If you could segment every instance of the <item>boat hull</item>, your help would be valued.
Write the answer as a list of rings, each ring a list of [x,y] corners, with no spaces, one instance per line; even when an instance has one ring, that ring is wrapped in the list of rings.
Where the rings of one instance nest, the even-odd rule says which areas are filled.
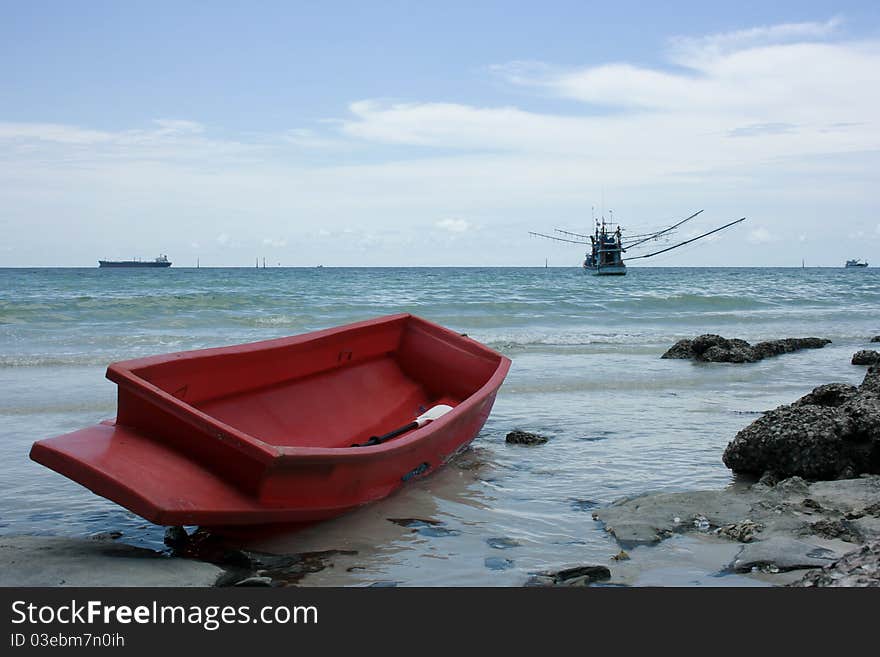
[[[86,429],[34,443],[30,457],[156,524],[218,526],[311,522],[330,518],[384,497],[400,487],[439,468],[476,437],[488,417],[511,361],[470,339],[416,317],[398,315],[305,335],[260,343],[167,355],[110,365],[107,376],[119,385],[118,418]],[[418,410],[437,403],[448,403],[454,410],[431,423],[385,443],[364,447],[350,446],[407,422]],[[233,382],[217,380],[224,370]]]
[[[586,267],[586,269],[596,276],[623,276],[627,274],[627,269],[625,265],[608,265],[610,266],[594,267]]]

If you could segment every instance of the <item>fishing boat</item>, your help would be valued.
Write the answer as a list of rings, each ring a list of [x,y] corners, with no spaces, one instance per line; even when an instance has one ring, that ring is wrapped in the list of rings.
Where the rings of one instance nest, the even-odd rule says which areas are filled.
[[[116,261],[106,260],[98,260],[99,268],[166,268],[171,266],[172,264],[168,259],[167,255],[161,255],[153,260],[142,261],[137,259],[131,260]]]
[[[593,216],[594,230],[593,234],[587,235],[556,228],[553,235],[529,231],[531,235],[556,241],[588,245],[591,249],[586,253],[582,266],[585,270],[599,276],[622,276],[626,274],[627,268],[622,255],[632,249],[646,248],[653,243],[669,239],[678,228],[700,215],[704,210],[700,210],[690,216],[666,228],[640,234],[626,235],[620,225],[614,224],[611,211],[607,222],[603,213],[600,221]],[[627,261],[653,257],[691,243],[733,226],[745,220],[744,216],[719,227],[676,244],[650,253],[640,253],[627,257]]]
[[[586,254],[582,267],[591,271],[596,275],[626,275],[626,266],[622,258],[623,249],[621,241],[621,230],[619,226],[612,232],[610,226],[603,220],[601,224],[597,224],[594,235],[590,235],[591,243],[591,251]]]
[[[511,360],[466,336],[405,313],[300,335],[248,344],[161,355],[110,364],[106,376],[118,386],[117,418],[84,429],[34,443],[31,458],[158,525],[200,525],[206,527],[310,522],[330,518],[386,496],[406,483],[435,471],[471,441],[485,424]]]
[[[864,268],[868,267],[868,262],[862,262],[858,259],[850,259],[852,260],[847,260],[845,264],[845,268]]]

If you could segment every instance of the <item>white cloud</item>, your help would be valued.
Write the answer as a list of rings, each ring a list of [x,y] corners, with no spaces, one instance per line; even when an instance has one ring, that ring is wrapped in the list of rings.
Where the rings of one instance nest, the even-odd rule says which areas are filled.
[[[204,125],[193,121],[172,119],[156,119],[150,129],[137,128],[115,131],[98,130],[80,126],[60,124],[0,122],[0,162],[4,161],[4,149],[8,146],[17,147],[16,156],[31,155],[46,164],[56,159],[68,165],[72,160],[90,164],[100,161],[197,161],[238,159],[267,151],[267,145],[259,142],[246,143],[227,139],[208,138]]]
[[[465,232],[469,229],[470,225],[466,220],[458,218],[448,218],[446,219],[440,220],[435,223],[436,227],[451,233],[461,233]]]
[[[277,238],[267,237],[262,240],[263,245],[268,246],[274,248],[282,248],[287,246],[287,240],[282,238]]]
[[[0,122],[0,140],[33,140],[45,142],[56,142],[60,144],[76,145],[95,144],[111,141],[113,137],[112,133],[67,125],[39,123],[20,123]]]
[[[227,246],[230,241],[230,236],[226,233],[220,233],[216,238],[216,242],[221,246]]]
[[[672,71],[659,68],[647,68],[625,63],[612,63],[529,78],[520,75],[509,79],[514,82],[534,86],[556,95],[623,112],[675,113],[682,122],[711,118],[726,124],[725,132],[743,125],[815,123],[817,128],[831,123],[864,120],[870,110],[878,105],[878,88],[873,82],[880,59],[880,49],[876,42],[807,42],[768,44],[727,51],[718,49],[713,42],[699,46],[697,41],[685,52],[675,54],[675,63],[684,70]],[[631,116],[637,125],[639,116]],[[697,123],[695,130],[705,127]]]
[[[193,121],[176,119],[157,119],[152,122],[159,126],[160,130],[163,134],[196,134],[204,132],[205,128],[202,124]]]
[[[833,35],[844,21],[839,17],[834,17],[824,22],[787,23],[768,26],[761,26],[740,30],[695,37],[673,37],[671,41],[673,59],[691,66],[697,61],[701,61],[746,49],[794,41],[799,42],[826,38]]]
[[[880,136],[873,118],[880,115],[880,87],[876,83],[876,71],[880,69],[880,42],[793,43],[767,44],[705,57],[708,48],[716,52],[723,35],[715,35],[692,59],[682,63],[686,70],[673,72],[618,62],[564,72],[528,67],[534,78],[521,68],[505,69],[508,80],[593,106],[604,107],[606,111],[563,116],[529,111],[515,107],[484,107],[457,103],[360,101],[350,104],[351,116],[340,125],[347,136],[383,144],[399,144],[474,152],[540,154],[600,160],[613,177],[630,179],[688,171],[708,171],[729,165],[741,168],[775,159],[880,149]],[[760,30],[763,41],[775,35],[822,34],[826,24]],[[728,38],[728,45],[748,41],[743,35]]]

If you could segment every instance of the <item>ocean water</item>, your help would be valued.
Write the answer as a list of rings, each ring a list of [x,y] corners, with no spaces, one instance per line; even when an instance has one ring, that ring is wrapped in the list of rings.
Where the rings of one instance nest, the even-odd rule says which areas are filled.
[[[874,269],[715,269],[631,268],[627,277],[594,277],[574,268],[188,269],[175,267],[168,270],[0,269],[0,534],[84,535],[121,530],[121,541],[162,550],[163,530],[27,459],[33,441],[87,426],[115,415],[115,386],[103,377],[108,363],[151,354],[239,343],[290,335],[396,312],[410,312],[461,332],[509,356],[514,363],[486,426],[468,452],[432,476],[413,483],[386,500],[304,531],[237,537],[241,545],[274,552],[351,551],[303,580],[302,584],[520,585],[534,572],[585,563],[607,563],[619,548],[591,517],[592,508],[647,491],[725,487],[735,481],[720,459],[727,442],[763,411],[793,400],[818,385],[834,381],[859,383],[865,368],[850,365],[850,356],[880,331],[880,273]],[[708,332],[755,341],[785,337],[817,336],[832,339],[831,345],[746,365],[703,364],[659,358],[675,340]],[[743,584],[742,577],[706,579],[698,571],[669,571],[659,584]],[[546,434],[551,442],[539,447],[508,446],[503,438],[514,427]]]

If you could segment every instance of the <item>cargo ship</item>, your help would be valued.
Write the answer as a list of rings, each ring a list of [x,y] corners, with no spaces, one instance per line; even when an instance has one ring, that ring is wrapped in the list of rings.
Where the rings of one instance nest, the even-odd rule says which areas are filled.
[[[168,259],[167,255],[161,255],[153,260],[144,261],[140,260],[110,261],[111,260],[99,260],[99,268],[166,268],[171,266],[172,264]]]

